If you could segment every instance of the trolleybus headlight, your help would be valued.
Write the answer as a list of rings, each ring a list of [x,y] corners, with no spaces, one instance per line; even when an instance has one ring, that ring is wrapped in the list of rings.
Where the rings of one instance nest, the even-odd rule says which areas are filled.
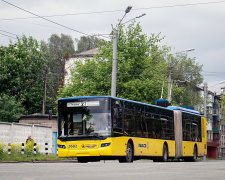
[[[103,143],[102,142],[101,147],[105,147],[110,146],[111,143]]]
[[[64,145],[58,145],[58,148],[66,149],[66,146]]]

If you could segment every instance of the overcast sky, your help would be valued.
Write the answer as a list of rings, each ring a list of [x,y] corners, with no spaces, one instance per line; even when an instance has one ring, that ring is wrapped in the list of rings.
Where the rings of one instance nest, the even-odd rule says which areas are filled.
[[[16,8],[0,0],[0,45],[8,45],[10,38],[13,42],[15,40],[4,35],[16,37],[12,34],[32,36],[38,40],[43,40],[47,41],[50,36],[54,33],[58,34],[62,33],[70,35],[73,39],[78,38],[83,35],[75,31],[79,31],[89,35],[96,34],[109,34],[111,31],[111,24],[115,25],[118,21],[124,15],[124,11],[129,5],[133,7],[130,13],[126,15],[124,22],[146,12],[146,16],[139,19],[144,32],[148,35],[152,33],[156,34],[161,33],[165,38],[162,43],[172,47],[174,53],[194,48],[195,50],[188,53],[189,57],[196,57],[196,62],[203,65],[203,71],[204,81],[208,83],[210,90],[220,92],[220,88],[225,85],[219,83],[225,79],[225,1],[213,0],[122,0],[42,0],[37,1],[33,0],[6,0],[6,1],[40,16],[63,15],[65,16],[46,17],[49,19],[66,26],[75,30],[73,31],[59,26],[39,18],[17,19],[15,18],[24,18],[33,17],[33,15]],[[100,13],[89,13],[91,12],[102,12]],[[4,32],[5,31],[10,32],[11,34]]]

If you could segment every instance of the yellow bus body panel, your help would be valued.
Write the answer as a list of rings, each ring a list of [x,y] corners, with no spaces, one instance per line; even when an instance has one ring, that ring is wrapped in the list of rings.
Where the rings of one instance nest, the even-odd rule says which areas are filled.
[[[95,140],[73,141],[62,141],[58,140],[58,145],[63,145],[67,148],[63,149],[58,147],[58,156],[61,157],[68,157],[101,156],[125,156],[126,154],[126,150],[127,144],[130,139],[133,141],[134,149],[134,156],[162,156],[163,150],[163,144],[166,142],[168,145],[169,157],[174,157],[175,155],[175,141],[167,140],[162,140],[145,138],[123,137],[110,137],[104,140]],[[100,145],[106,143],[110,143],[110,145],[106,147],[100,147],[102,146]]]
[[[162,156],[163,152],[163,146],[165,142],[168,146],[169,157],[175,157],[175,141],[173,140],[153,139],[147,138],[127,137],[124,136],[120,137],[110,137],[104,140],[94,140],[72,141],[62,141],[58,140],[58,145],[64,145],[66,149],[58,148],[58,157],[73,157],[96,156],[126,156],[126,149],[128,141],[132,140],[134,147],[134,156],[152,156],[150,157]],[[206,125],[206,121],[205,116],[201,118],[202,127],[201,132],[202,130],[202,142],[197,142],[183,141],[183,157],[192,157],[193,155],[195,143],[197,146],[198,156],[205,156],[207,152],[207,146]],[[110,144],[110,145],[104,147],[100,146],[105,143]]]
[[[206,119],[205,117],[201,117],[201,132],[202,142],[197,142],[183,141],[183,157],[188,157],[193,156],[195,143],[197,146],[197,152],[198,156],[202,157],[205,156],[206,156],[207,152],[207,143],[206,126]]]

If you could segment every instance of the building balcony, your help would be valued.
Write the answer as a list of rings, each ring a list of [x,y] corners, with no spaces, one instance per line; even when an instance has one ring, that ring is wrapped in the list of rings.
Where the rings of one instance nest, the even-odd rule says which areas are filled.
[[[213,133],[219,133],[219,129],[216,127],[213,128]]]
[[[213,120],[214,121],[219,121],[219,116],[215,115],[212,116]]]

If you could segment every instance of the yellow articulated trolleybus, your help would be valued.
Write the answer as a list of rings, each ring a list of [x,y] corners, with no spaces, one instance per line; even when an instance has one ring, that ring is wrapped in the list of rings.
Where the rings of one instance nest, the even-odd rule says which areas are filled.
[[[110,159],[117,159],[121,162],[133,162],[133,160],[144,158],[152,159],[154,161],[166,161],[174,158],[188,160],[195,160],[199,157],[205,156],[207,152],[206,121],[205,117],[201,116],[199,112],[189,109],[170,106],[163,107],[124,99],[107,96],[85,96],[81,97],[75,97],[58,99],[58,157],[77,157],[78,162],[83,162],[96,161]]]

